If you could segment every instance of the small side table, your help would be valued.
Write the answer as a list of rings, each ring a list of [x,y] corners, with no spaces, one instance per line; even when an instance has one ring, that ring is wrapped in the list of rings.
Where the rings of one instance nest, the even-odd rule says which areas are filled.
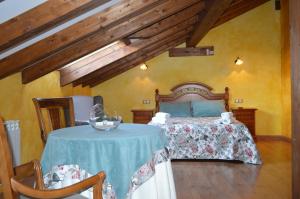
[[[246,126],[249,130],[251,134],[254,139],[255,140],[256,140],[255,123],[255,111],[258,109],[254,108],[246,108],[238,107],[240,108],[235,108],[231,109],[236,119],[245,124]]]
[[[137,123],[146,124],[151,121],[151,120],[153,116],[153,112],[154,112],[153,110],[149,110],[135,109],[136,110],[131,110],[133,114],[133,123]]]

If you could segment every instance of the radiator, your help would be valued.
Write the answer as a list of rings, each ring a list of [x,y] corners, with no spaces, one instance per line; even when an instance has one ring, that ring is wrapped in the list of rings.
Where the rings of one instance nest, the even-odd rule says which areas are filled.
[[[20,148],[21,146],[20,137],[21,135],[19,125],[19,120],[7,120],[9,121],[5,121],[5,124],[8,136],[9,144],[10,144],[13,157],[13,165],[16,166],[21,164],[21,158],[20,154],[21,152]]]

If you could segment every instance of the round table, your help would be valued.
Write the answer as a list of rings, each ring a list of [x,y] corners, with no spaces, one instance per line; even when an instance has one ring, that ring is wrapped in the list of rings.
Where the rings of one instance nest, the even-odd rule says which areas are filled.
[[[99,131],[88,125],[59,129],[51,132],[48,137],[47,142],[42,157],[42,167],[44,173],[49,172],[53,166],[74,164],[78,165],[93,175],[100,171],[104,170],[107,176],[106,180],[112,184],[116,192],[117,198],[125,198],[130,183],[130,179],[139,168],[151,160],[156,151],[163,149],[166,145],[166,137],[161,128],[149,125],[137,124],[121,124],[118,128],[108,131]]]

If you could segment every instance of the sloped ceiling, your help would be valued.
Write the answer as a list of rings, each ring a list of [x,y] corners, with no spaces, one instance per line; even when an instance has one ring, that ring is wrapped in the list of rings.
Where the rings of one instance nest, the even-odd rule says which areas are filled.
[[[74,84],[72,85],[94,86],[126,71],[186,41],[187,47],[195,47],[210,29],[244,13],[268,1],[269,0],[219,0],[122,0],[118,1],[98,0],[83,0],[79,1],[69,0],[57,0],[55,1],[48,1],[20,15],[0,24],[0,79],[17,72],[22,72],[22,83],[28,83],[55,70],[59,70],[61,75],[61,85]]]

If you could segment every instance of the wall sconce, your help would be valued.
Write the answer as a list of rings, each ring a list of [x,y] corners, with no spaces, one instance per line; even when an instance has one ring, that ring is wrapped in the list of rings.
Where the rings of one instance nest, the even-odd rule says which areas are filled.
[[[145,71],[146,70],[148,69],[148,66],[144,63],[140,65],[140,69]]]
[[[233,62],[237,65],[242,65],[243,64],[243,60],[238,57],[237,57],[235,61]]]

